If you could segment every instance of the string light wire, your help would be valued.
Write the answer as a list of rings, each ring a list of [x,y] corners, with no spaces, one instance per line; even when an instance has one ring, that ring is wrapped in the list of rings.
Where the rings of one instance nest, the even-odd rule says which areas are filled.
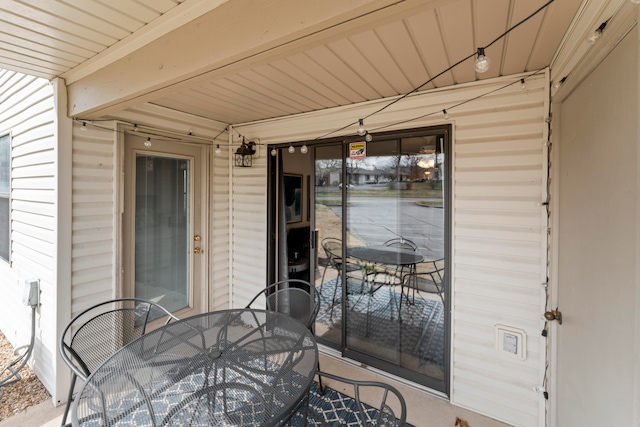
[[[458,61],[444,70],[433,76],[418,86],[391,101],[379,108],[355,121],[349,123],[339,128],[324,134],[313,139],[312,141],[317,141],[344,130],[360,123],[364,120],[382,112],[397,103],[418,91],[439,77],[468,60],[476,56],[477,50]],[[556,0],[548,0],[548,1],[526,17],[508,29],[481,49],[486,49],[505,37],[511,32],[529,20],[542,11]],[[502,87],[446,108],[447,112],[451,109],[490,94],[521,81],[521,79],[519,79]],[[442,108],[437,111],[384,126],[379,127],[373,130],[378,130],[420,119],[442,112]],[[76,121],[80,121],[85,127],[88,123],[93,126],[125,134],[130,132],[116,130],[105,127],[101,127],[90,121],[82,120],[73,118]],[[223,133],[230,131],[228,126],[212,139],[201,138],[213,144]],[[134,127],[134,131],[138,132],[142,129],[138,124],[126,123]],[[188,140],[180,139],[163,139],[166,141],[194,142]],[[218,144],[225,147],[234,145],[230,143],[225,144]],[[231,129],[236,131],[239,136],[244,137],[238,132],[236,126]],[[160,136],[154,140],[162,141],[163,136]],[[187,138],[193,138],[191,130]],[[539,70],[532,74],[533,76],[541,71]],[[264,145],[261,142],[256,145]]]

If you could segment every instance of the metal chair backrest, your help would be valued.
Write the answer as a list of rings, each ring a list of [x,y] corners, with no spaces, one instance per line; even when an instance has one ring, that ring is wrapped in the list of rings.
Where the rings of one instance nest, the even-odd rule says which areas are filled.
[[[400,238],[395,238],[387,241],[383,243],[383,246],[394,247],[406,249],[416,251],[417,249],[417,244],[414,242],[408,239]]]
[[[317,316],[320,306],[320,293],[312,284],[306,281],[298,279],[287,279],[271,284],[258,293],[254,297],[245,307],[249,308],[254,305],[259,299],[264,303],[267,310],[288,314],[308,327],[311,328]]]
[[[329,426],[342,425],[353,425],[370,426],[390,426],[403,427],[406,423],[406,403],[400,391],[388,384],[376,381],[364,381],[354,380],[323,372],[317,372],[324,378],[339,382],[339,389],[349,396],[353,396],[353,400],[348,408],[330,413],[330,416],[351,417],[350,419],[343,419],[337,420],[333,417],[329,420],[325,418],[324,413],[319,413],[310,409],[307,414],[311,419],[309,425],[325,425]],[[365,405],[375,408],[377,412],[368,411]],[[363,395],[368,396],[367,401],[363,402]],[[336,385],[330,383],[325,385],[331,387]]]
[[[154,319],[167,316],[167,322],[178,319],[163,307],[153,302],[147,300],[134,298],[120,298],[99,303],[85,310],[73,318],[66,326],[61,335],[59,346],[60,354],[65,362],[77,376],[86,381],[87,377],[110,356],[125,345],[143,335],[146,331],[147,324]]]
[[[329,263],[332,267],[337,268],[342,260],[342,242],[339,238],[327,237],[322,240],[321,244]]]

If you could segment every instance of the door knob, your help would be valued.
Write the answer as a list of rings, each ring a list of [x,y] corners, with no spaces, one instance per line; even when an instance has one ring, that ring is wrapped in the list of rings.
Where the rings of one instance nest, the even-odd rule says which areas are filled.
[[[202,238],[198,235],[195,235],[194,237],[194,241],[200,241],[201,239]]]
[[[562,315],[560,311],[556,308],[555,310],[548,311],[544,313],[544,316],[546,320],[550,321],[557,320],[560,325],[562,324]]]
[[[201,254],[203,252],[201,248],[199,247],[194,247],[194,254]]]

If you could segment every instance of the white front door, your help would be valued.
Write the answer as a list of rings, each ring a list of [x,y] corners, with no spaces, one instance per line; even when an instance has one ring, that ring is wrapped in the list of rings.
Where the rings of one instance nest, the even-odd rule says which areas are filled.
[[[203,284],[206,278],[205,235],[204,216],[201,211],[202,191],[202,166],[206,153],[206,147],[153,138],[148,143],[146,137],[125,133],[123,238],[124,294],[147,299],[157,302],[181,318],[205,311],[207,300]]]

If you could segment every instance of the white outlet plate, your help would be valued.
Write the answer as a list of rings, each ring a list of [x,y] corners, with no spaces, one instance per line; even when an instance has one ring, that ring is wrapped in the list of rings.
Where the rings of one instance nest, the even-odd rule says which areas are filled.
[[[502,355],[522,360],[526,360],[526,334],[524,330],[502,325],[495,325],[495,349]]]

